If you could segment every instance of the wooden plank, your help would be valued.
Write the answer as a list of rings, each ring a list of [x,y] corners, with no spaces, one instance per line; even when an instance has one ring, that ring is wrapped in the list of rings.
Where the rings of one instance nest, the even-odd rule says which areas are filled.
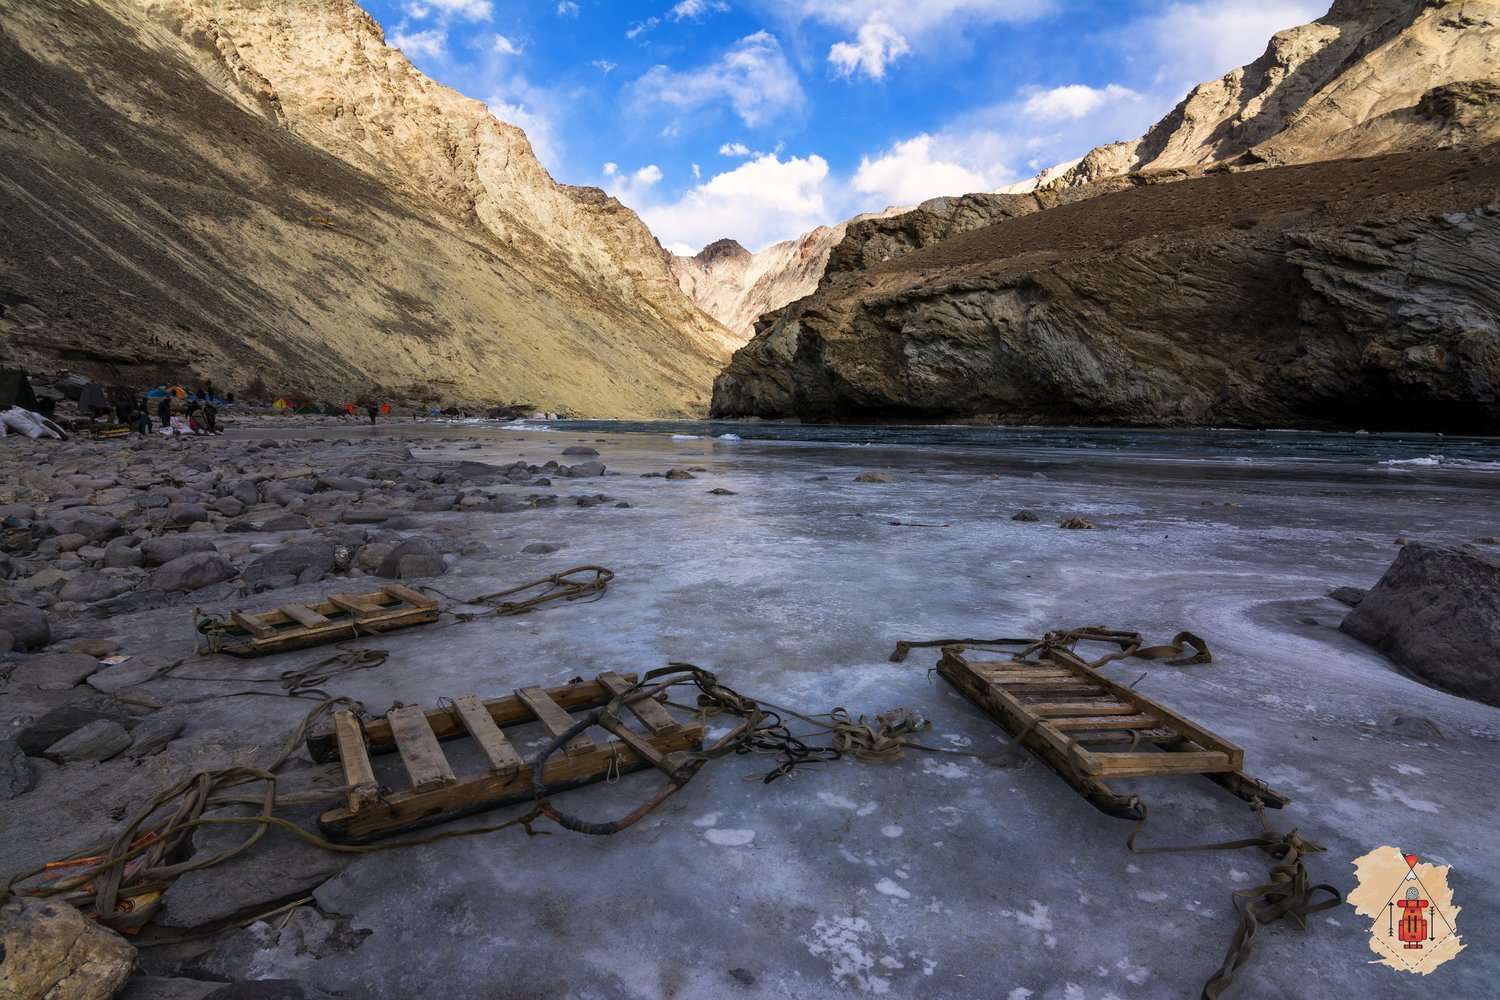
[[[1087,672],[1099,683],[1121,700],[1135,704],[1142,711],[1148,711],[1160,718],[1163,724],[1179,730],[1185,736],[1206,749],[1227,754],[1233,765],[1229,770],[1240,770],[1243,765],[1243,750],[1229,741],[1183,717],[1174,711],[1133,689],[1118,683],[1089,668],[1074,654],[1059,650],[1052,654],[1058,661]]]
[[[422,709],[416,705],[392,709],[387,715],[403,762],[410,777],[413,790],[424,791],[452,784],[457,781],[448,762]]]
[[[359,595],[335,594],[329,596],[328,602],[348,612],[357,620],[365,618],[373,612],[378,612],[384,609]]]
[[[257,638],[267,638],[275,635],[275,629],[261,622],[255,618],[244,614],[237,610],[230,612],[230,618],[232,623]]]
[[[492,808],[533,799],[530,768],[524,768],[511,775],[490,774],[433,791],[392,793],[358,811],[338,807],[320,816],[320,828],[331,838],[343,843],[363,843]],[[578,756],[554,755],[543,765],[542,784],[547,795],[650,767],[650,763],[627,744],[611,740],[609,745]],[[662,754],[702,747],[704,730],[700,724],[686,724],[674,732],[651,738],[652,745]]]
[[[602,707],[613,695],[597,681],[580,681],[547,689],[547,696],[566,712]],[[515,694],[484,701],[483,705],[497,725],[503,728],[533,722],[536,717],[531,708]],[[427,721],[439,740],[460,738],[468,735],[460,719],[446,709],[433,709],[427,712]],[[396,747],[389,723],[384,718],[365,721],[364,729],[371,755],[394,752]],[[321,728],[307,736],[308,751],[315,761],[328,761],[334,759],[336,744],[332,728]],[[627,673],[623,679],[633,683],[635,676]]]
[[[545,728],[555,737],[569,730],[575,721],[568,712],[548,697],[547,692],[539,687],[528,687],[516,690],[516,696],[525,702]],[[564,753],[573,756],[585,754],[597,749],[597,745],[587,732],[582,732],[568,741],[563,748]]]
[[[454,699],[454,705],[464,726],[486,755],[492,771],[498,774],[511,774],[523,765],[523,760],[505,737],[481,701],[474,695],[470,694]]]
[[[434,607],[437,603],[435,599],[425,594],[397,583],[393,583],[382,586],[383,593],[416,607]]]
[[[281,614],[305,627],[319,627],[330,624],[329,619],[323,615],[305,606],[296,604],[282,605],[278,610]]]
[[[626,703],[626,708],[654,735],[675,730],[680,725],[660,703],[650,698],[636,698]],[[598,675],[597,679],[600,684],[616,696],[629,688],[632,682],[628,682],[614,672],[607,671]]]
[[[346,785],[350,786],[348,809],[358,811],[365,803],[374,799],[378,794],[378,786],[358,721],[350,710],[341,710],[335,713],[334,720],[340,760],[344,771]]]
[[[1091,749],[1095,746],[1150,744],[1169,746],[1180,741],[1181,737],[1172,730],[1156,728],[1145,730],[1113,730],[1073,733],[1071,737],[1086,749]]]
[[[1075,701],[1073,702],[1049,702],[1031,703],[1026,706],[1029,711],[1046,718],[1092,715],[1129,715],[1138,713],[1136,706],[1115,701]]]
[[[1048,719],[1047,723],[1060,731],[1126,729],[1144,729],[1157,727],[1156,717],[1148,714],[1120,715],[1064,717]]]
[[[1083,773],[1103,778],[1134,777],[1188,773],[1224,772],[1236,770],[1226,753],[1214,752],[1175,752],[1116,753],[1091,751],[1075,746],[1074,752]]]

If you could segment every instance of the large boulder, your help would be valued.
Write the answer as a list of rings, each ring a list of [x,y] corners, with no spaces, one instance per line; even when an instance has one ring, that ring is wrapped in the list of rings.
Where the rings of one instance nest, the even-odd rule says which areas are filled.
[[[164,592],[188,592],[233,578],[236,571],[230,562],[215,552],[193,552],[175,559],[159,567],[148,580],[149,590]]]
[[[194,503],[172,502],[167,509],[167,521],[172,527],[185,528],[208,519],[207,511],[200,505]]]
[[[84,510],[70,510],[48,518],[48,525],[57,535],[80,534],[89,542],[95,544],[104,544],[114,537],[124,533],[124,527],[117,518],[101,512]]]
[[[41,755],[58,763],[71,763],[87,761],[104,761],[113,758],[131,745],[131,734],[119,723],[101,718],[90,723],[64,737],[46,749]]]
[[[106,568],[121,568],[138,567],[144,565],[145,555],[141,548],[141,539],[133,536],[120,536],[110,541],[105,550],[103,561]]]
[[[26,755],[13,738],[7,737],[0,740],[0,802],[12,799],[30,790],[35,784],[35,772],[27,760]]]
[[[8,633],[13,637],[15,649],[26,650],[38,649],[47,645],[51,640],[50,627],[47,616],[42,610],[19,604],[11,604],[7,606],[0,606],[0,630]]]
[[[111,572],[96,571],[80,573],[64,583],[58,594],[60,601],[93,604],[119,595],[135,589],[135,582],[128,577]]]
[[[1382,651],[1417,676],[1446,691],[1500,707],[1500,554],[1469,546],[1453,547],[1413,543],[1406,545],[1378,583],[1343,620],[1341,629]]]
[[[59,706],[19,728],[14,737],[19,748],[28,755],[37,756],[64,738],[93,722],[101,720],[113,721],[128,729],[135,725],[134,720],[126,714],[122,705],[113,699],[93,698]]]
[[[76,907],[57,901],[15,896],[0,909],[0,997],[4,1000],[42,998],[46,1000],[98,1000],[114,996],[124,985],[134,966],[136,949],[117,934],[89,920]]]
[[[302,583],[316,582],[333,569],[335,564],[335,546],[331,543],[320,539],[286,543],[251,562],[242,572],[243,581],[252,587],[285,577],[291,577]]]
[[[33,685],[43,690],[69,690],[100,669],[100,662],[92,656],[78,653],[45,653],[20,660],[12,675],[13,680],[23,684]]]
[[[390,579],[408,579],[442,575],[446,569],[442,553],[432,541],[424,538],[412,538],[401,542],[386,555],[377,570],[377,575]]]

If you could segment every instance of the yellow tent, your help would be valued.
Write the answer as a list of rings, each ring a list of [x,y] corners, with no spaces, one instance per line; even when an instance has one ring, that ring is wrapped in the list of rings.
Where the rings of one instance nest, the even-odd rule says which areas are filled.
[[[283,398],[279,398],[274,402],[273,407],[278,410],[283,410],[292,408],[292,404],[287,400]]]

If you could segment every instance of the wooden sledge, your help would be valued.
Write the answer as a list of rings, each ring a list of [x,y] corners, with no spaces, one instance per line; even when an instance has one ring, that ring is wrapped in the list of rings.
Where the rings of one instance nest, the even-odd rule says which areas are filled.
[[[315,605],[286,604],[270,611],[251,614],[233,611],[221,636],[219,651],[242,657],[258,656],[349,639],[361,635],[394,630],[437,621],[439,614],[437,601],[400,584],[385,584],[380,591],[358,595],[335,594]]]
[[[1267,807],[1281,808],[1291,800],[1243,772],[1243,750],[1151,699],[1098,673],[1070,650],[1053,648],[1034,661],[1014,660],[979,661],[969,659],[967,646],[946,646],[936,671],[1102,811],[1118,818],[1138,820],[1145,818],[1138,798],[1115,793],[1107,783],[1109,779],[1199,774],[1246,801],[1257,799]]]
[[[532,771],[503,733],[504,728],[539,721],[551,736],[561,736],[576,722],[570,712],[602,707],[634,682],[634,676],[605,672],[592,681],[578,681],[556,688],[525,687],[508,696],[483,702],[471,694],[454,699],[451,706],[425,710],[413,705],[394,708],[383,718],[362,721],[349,711],[336,712],[332,725],[310,734],[305,742],[314,761],[340,760],[350,792],[347,805],[322,813],[318,824],[326,836],[340,843],[363,843],[478,812],[533,799]],[[543,766],[542,781],[547,795],[654,766],[667,754],[702,748],[704,726],[680,723],[658,702],[642,698],[625,705],[644,731],[638,732],[618,723],[610,730],[620,737],[598,744],[588,731],[574,737]],[[439,743],[462,738],[473,739],[488,766],[483,773],[458,777]],[[399,791],[381,787],[369,757],[398,751],[411,785]]]

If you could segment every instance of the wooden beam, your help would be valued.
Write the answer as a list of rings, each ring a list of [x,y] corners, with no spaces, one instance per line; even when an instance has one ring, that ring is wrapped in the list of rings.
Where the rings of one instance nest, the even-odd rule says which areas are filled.
[[[1026,706],[1030,712],[1048,718],[1093,715],[1127,715],[1136,714],[1137,710],[1135,706],[1114,701],[1077,701],[1073,702],[1047,702],[1031,703]]]
[[[1134,777],[1175,774],[1235,771],[1227,754],[1216,752],[1173,752],[1119,753],[1089,751],[1075,746],[1074,752],[1084,773],[1105,778]]]
[[[238,610],[233,610],[230,614],[231,622],[258,639],[271,637],[275,635],[275,629],[259,621],[255,618],[244,614]]]
[[[523,760],[504,735],[477,696],[471,694],[454,698],[454,705],[464,726],[486,755],[492,771],[498,774],[512,774],[523,765]]]
[[[289,619],[293,620],[305,627],[320,627],[330,624],[329,619],[323,615],[305,606],[296,604],[282,605],[278,610]]]
[[[382,589],[385,594],[416,607],[434,607],[438,604],[434,598],[413,589],[397,583],[383,585]]]
[[[675,730],[680,725],[663,706],[652,698],[642,697],[632,699],[624,706],[654,735]],[[607,671],[598,675],[597,679],[600,684],[614,695],[618,695],[629,688],[632,682],[628,682],[612,671]]]
[[[552,736],[557,737],[568,731],[576,723],[568,712],[549,698],[547,692],[539,687],[528,687],[516,690],[516,695],[524,702]],[[563,748],[564,753],[571,756],[581,755],[597,749],[597,745],[587,732],[582,732],[567,741]]]
[[[411,780],[412,790],[425,791],[453,784],[456,778],[421,708],[417,706],[405,706],[390,710],[387,716],[396,740],[396,744]]]
[[[1157,724],[1157,719],[1149,714],[1117,715],[1059,717],[1048,719],[1047,723],[1060,731],[1126,729],[1141,729],[1154,728]]]
[[[340,759],[344,772],[346,785],[350,786],[348,809],[358,811],[365,803],[378,797],[378,786],[358,721],[350,710],[340,710],[335,713],[334,720]]]

